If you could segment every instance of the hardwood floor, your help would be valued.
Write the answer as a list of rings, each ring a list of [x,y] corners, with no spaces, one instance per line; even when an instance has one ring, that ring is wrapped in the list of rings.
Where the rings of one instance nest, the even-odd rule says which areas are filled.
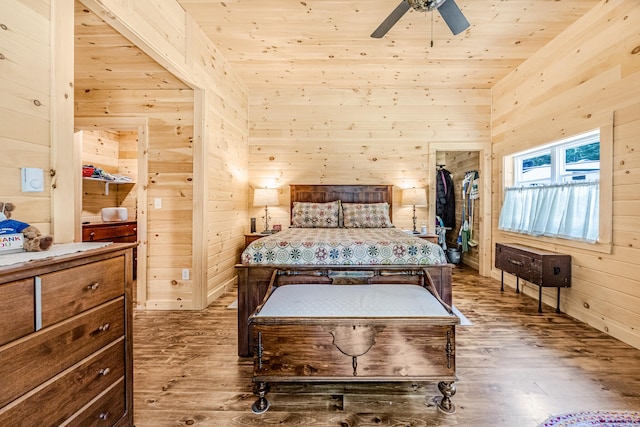
[[[453,301],[456,306],[474,325],[456,328],[457,392],[452,399],[458,411],[452,415],[441,414],[432,403],[432,398],[440,395],[435,384],[273,384],[269,396],[271,407],[264,415],[254,415],[249,408],[254,401],[251,381],[252,361],[236,356],[236,310],[227,307],[236,297],[235,291],[228,293],[201,312],[136,312],[134,318],[134,413],[136,427],[192,426],[339,426],[476,426],[535,427],[550,415],[579,410],[640,410],[640,350],[631,347],[544,305],[542,314],[537,313],[537,301],[508,288],[501,294],[499,281],[477,276],[473,270],[458,267],[454,271]]]

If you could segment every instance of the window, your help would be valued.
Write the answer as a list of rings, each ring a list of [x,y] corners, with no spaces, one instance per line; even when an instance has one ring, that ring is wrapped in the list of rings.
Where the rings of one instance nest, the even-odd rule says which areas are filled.
[[[514,155],[514,179],[513,186],[528,186],[590,181],[599,180],[600,164],[600,131],[593,131],[566,139],[536,150]]]
[[[505,157],[505,170],[512,170],[512,184],[505,189],[505,197],[499,220],[499,229],[537,236],[547,236],[592,242],[598,240],[599,220],[600,132],[597,130],[569,138],[528,151]]]

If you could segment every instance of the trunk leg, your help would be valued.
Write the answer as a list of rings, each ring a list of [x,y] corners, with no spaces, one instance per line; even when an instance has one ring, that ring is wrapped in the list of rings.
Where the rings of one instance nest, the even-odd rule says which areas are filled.
[[[451,397],[456,394],[456,389],[454,383],[450,382],[443,381],[438,383],[438,387],[443,396],[439,401],[437,405],[438,409],[447,414],[451,414],[455,413],[455,407],[451,401]]]
[[[266,394],[269,392],[270,388],[269,384],[266,382],[258,382],[254,387],[254,393],[258,398],[254,403],[251,408],[253,413],[260,414],[264,413],[269,409],[270,405],[269,401],[266,398]]]

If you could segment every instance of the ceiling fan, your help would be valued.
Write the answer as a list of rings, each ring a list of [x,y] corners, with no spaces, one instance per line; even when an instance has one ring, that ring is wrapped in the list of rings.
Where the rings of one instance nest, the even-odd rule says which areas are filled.
[[[448,26],[455,36],[469,27],[469,23],[455,2],[455,0],[402,0],[401,2],[370,36],[373,38],[382,38],[408,10],[412,8],[417,11],[432,11],[437,9]]]

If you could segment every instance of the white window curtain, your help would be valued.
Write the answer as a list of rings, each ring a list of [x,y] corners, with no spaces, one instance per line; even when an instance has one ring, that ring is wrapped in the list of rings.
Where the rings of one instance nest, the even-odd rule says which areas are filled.
[[[505,198],[499,218],[499,229],[536,236],[548,236],[585,241],[593,243],[597,240],[599,228],[599,181],[559,184],[555,185],[526,187],[514,187],[505,189]]]

